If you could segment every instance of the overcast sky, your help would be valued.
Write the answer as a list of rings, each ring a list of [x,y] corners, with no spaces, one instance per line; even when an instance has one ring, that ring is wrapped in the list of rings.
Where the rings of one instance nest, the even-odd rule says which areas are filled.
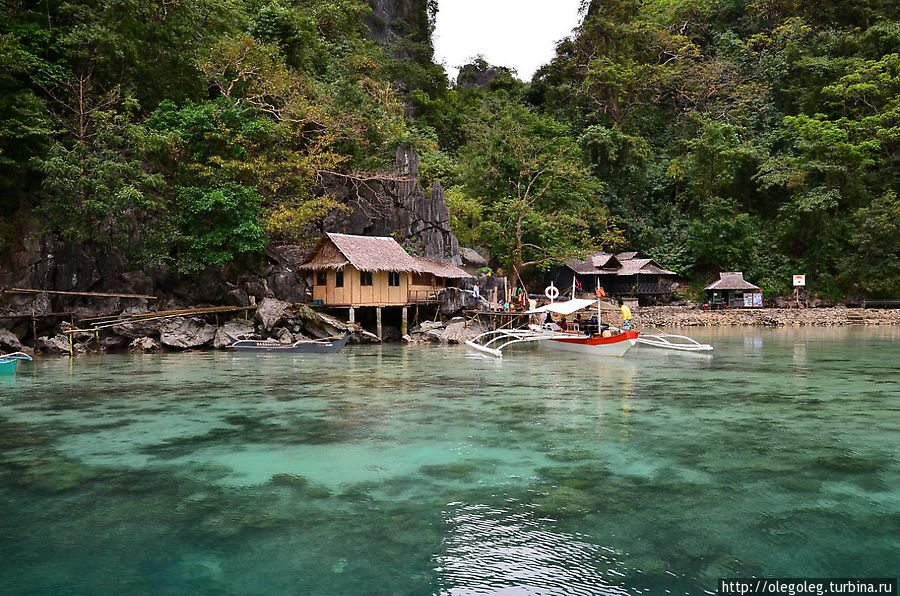
[[[437,62],[442,63],[454,82],[459,68],[481,53],[489,64],[516,69],[519,79],[529,81],[536,70],[552,59],[557,41],[567,37],[580,22],[578,11],[580,0],[439,0],[434,41]]]

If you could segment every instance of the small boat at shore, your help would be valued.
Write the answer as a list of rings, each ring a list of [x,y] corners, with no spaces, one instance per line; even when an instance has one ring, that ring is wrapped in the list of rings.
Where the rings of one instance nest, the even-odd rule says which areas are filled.
[[[560,351],[574,352],[584,355],[591,355],[621,357],[638,342],[639,332],[632,330],[621,330],[600,324],[598,315],[593,324],[572,324],[563,328],[554,323],[533,323],[522,329],[498,329],[484,333],[465,343],[472,348],[502,358],[502,350],[512,345],[528,342],[539,342],[541,346]],[[565,302],[554,302],[529,311],[525,314],[543,317],[550,313],[566,316],[595,307],[599,316],[599,300],[573,299]]]
[[[515,329],[498,329],[484,333],[466,342],[470,348],[502,358],[502,350],[513,345],[530,342],[539,342],[540,346],[559,351],[573,352],[588,356],[602,356],[623,357],[629,349],[639,343],[658,348],[682,351],[708,351],[713,349],[711,345],[701,344],[685,336],[661,334],[644,337],[636,330],[620,329],[600,323],[601,304],[599,300],[576,299],[563,302],[554,302],[524,313],[539,317],[539,324],[532,323],[523,328]],[[594,308],[596,312],[591,322],[567,324],[563,327],[554,323],[543,323],[543,317],[550,313],[565,317],[581,311],[589,311]]]
[[[32,358],[23,352],[16,352],[8,354],[0,355],[0,375],[12,375],[16,372],[18,364],[20,360],[32,360]]]
[[[341,351],[351,337],[347,334],[340,338],[327,338],[312,340],[302,340],[291,343],[287,343],[268,340],[235,340],[228,347],[237,351],[258,352],[313,353],[336,353]]]

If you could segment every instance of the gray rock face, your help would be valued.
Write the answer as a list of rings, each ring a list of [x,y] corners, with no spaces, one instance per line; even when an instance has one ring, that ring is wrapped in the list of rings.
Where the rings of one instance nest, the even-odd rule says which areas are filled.
[[[385,47],[394,58],[402,59],[415,58],[431,58],[419,55],[421,51],[417,52],[412,44],[396,43],[404,38],[408,38],[414,41],[430,41],[430,26],[429,19],[435,16],[429,14],[428,2],[424,0],[369,0],[372,11],[371,15],[365,19],[369,29],[369,37]]]
[[[466,264],[477,267],[482,267],[487,265],[487,260],[472,248],[462,248],[460,251],[460,255],[463,263]]]
[[[437,295],[440,302],[440,312],[444,315],[450,315],[458,313],[465,309],[472,309],[477,306],[477,302],[471,290],[467,290],[451,287],[442,291]]]
[[[178,317],[180,318],[165,319],[160,326],[160,343],[165,346],[183,349],[202,347],[212,342],[216,333],[216,326],[208,324],[203,319],[196,317]]]
[[[151,353],[160,352],[162,349],[161,345],[154,339],[147,337],[141,337],[133,340],[128,347],[128,351],[134,353]]]
[[[265,298],[259,305],[256,313],[256,317],[260,322],[264,331],[271,331],[284,319],[285,313],[292,305],[287,302],[272,298]]]
[[[477,322],[467,323],[462,317],[457,317],[444,324],[428,323],[414,329],[403,339],[408,343],[427,343],[460,344],[475,337],[484,331]]]
[[[226,322],[216,330],[215,336],[213,342],[213,347],[217,349],[222,349],[233,343],[234,340],[245,339],[249,339],[255,336],[255,328],[252,322],[244,320],[233,320]]]
[[[418,179],[418,158],[411,148],[402,146],[397,149],[395,168],[396,179],[367,180],[366,184],[342,179],[333,179],[328,185],[330,190],[352,209],[349,213],[336,209],[325,218],[325,229],[331,232],[375,236],[387,236],[397,232],[403,238],[402,243],[413,248],[422,256],[447,260],[457,265],[461,264],[458,241],[451,230],[449,211],[441,184],[437,180],[433,183],[430,197],[426,197],[425,191]]]
[[[24,347],[17,336],[7,329],[0,329],[0,351],[7,352],[23,351]]]
[[[134,339],[144,337],[158,337],[160,333],[161,320],[154,321],[139,321],[117,326],[111,328],[113,332],[119,335],[130,339]]]
[[[69,338],[64,334],[60,333],[52,337],[39,337],[35,343],[35,352],[50,354],[64,354],[69,352]],[[80,344],[75,347],[81,352],[85,351],[85,348]]]

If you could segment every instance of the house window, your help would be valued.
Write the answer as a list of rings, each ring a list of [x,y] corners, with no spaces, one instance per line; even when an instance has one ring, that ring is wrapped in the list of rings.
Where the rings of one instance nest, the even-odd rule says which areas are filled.
[[[341,269],[341,271],[336,271],[335,274],[335,287],[340,288],[344,286],[344,273]]]
[[[327,272],[318,272],[316,275],[316,286],[327,286]]]
[[[400,276],[399,272],[389,272],[388,277],[388,286],[399,287],[400,285]]]
[[[373,276],[371,271],[360,271],[360,286],[373,286]]]

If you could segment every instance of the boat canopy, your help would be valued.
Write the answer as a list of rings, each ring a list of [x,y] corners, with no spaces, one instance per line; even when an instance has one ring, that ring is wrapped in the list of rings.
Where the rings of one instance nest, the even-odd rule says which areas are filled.
[[[577,311],[596,305],[596,300],[580,299],[574,299],[564,302],[554,302],[532,310],[528,310],[526,314],[532,314],[546,312],[551,312],[562,315],[569,315]]]

